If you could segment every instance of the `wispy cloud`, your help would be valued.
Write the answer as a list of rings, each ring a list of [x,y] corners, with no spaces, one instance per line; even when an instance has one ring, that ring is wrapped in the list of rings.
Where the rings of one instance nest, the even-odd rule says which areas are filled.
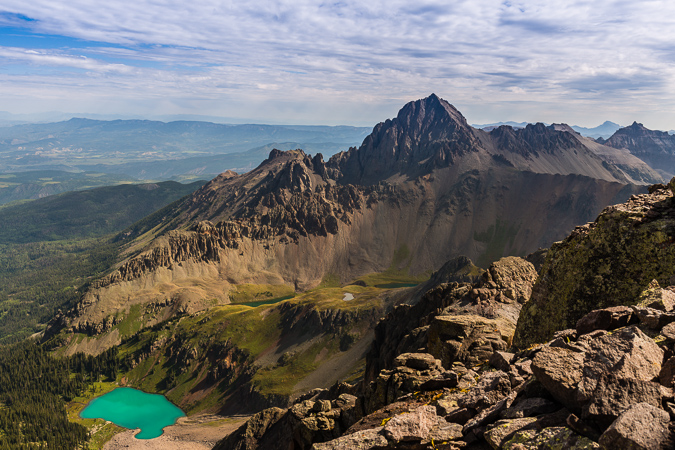
[[[201,2],[130,0],[102,3],[89,0],[58,2],[51,0],[5,0],[0,7],[0,25],[26,36],[41,35],[45,42],[60,36],[78,41],[55,48],[27,39],[23,49],[16,37],[0,51],[0,58],[9,65],[25,65],[25,76],[0,70],[4,82],[23,90],[27,80],[42,80],[44,90],[61,91],[71,107],[87,108],[113,96],[116,113],[124,112],[124,100],[144,114],[168,107],[174,112],[232,115],[257,114],[261,120],[372,123],[390,116],[401,103],[435,92],[459,106],[475,123],[504,119],[585,122],[604,120],[627,121],[635,116],[652,127],[673,128],[675,95],[672,43],[675,39],[675,4],[659,1],[507,1],[477,0],[409,2],[400,0],[363,2],[351,0],[328,2],[300,0],[233,2],[206,0]],[[178,111],[190,107],[208,111]],[[57,91],[42,96],[56,99]],[[0,46],[7,42],[0,33]],[[45,68],[64,69],[56,73]]]

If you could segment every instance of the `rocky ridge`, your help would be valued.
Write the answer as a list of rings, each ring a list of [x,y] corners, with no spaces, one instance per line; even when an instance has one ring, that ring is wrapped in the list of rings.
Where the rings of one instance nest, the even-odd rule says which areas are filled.
[[[502,178],[500,171],[511,169],[543,174],[580,175],[611,182],[644,184],[661,180],[657,174],[635,163],[634,172],[641,174],[634,178],[597,155],[597,149],[568,127],[532,125],[520,130],[502,126],[490,133],[470,127],[460,112],[447,102],[432,94],[429,98],[406,104],[395,119],[378,124],[360,147],[335,155],[325,164],[320,154],[312,157],[299,150],[286,152],[274,150],[258,168],[241,176],[229,171],[215,178],[192,196],[145,221],[128,232],[126,238],[140,238],[152,230],[152,236],[164,234],[145,251],[123,265],[119,272],[108,277],[103,285],[130,279],[163,267],[192,258],[214,261],[219,260],[208,240],[199,235],[196,242],[191,245],[192,236],[177,236],[173,230],[213,234],[213,229],[203,230],[215,223],[217,244],[221,247],[236,247],[242,237],[267,243],[280,235],[279,243],[298,243],[298,237],[335,235],[343,225],[350,226],[356,212],[377,205],[411,203],[422,197],[443,197],[453,185],[428,185],[435,171],[446,169],[441,175],[460,182],[469,174],[490,169],[490,177]],[[510,185],[543,183],[530,178],[522,181],[508,180]],[[194,252],[180,252],[181,248],[193,248]],[[155,250],[159,246],[168,247],[163,250]],[[187,242],[175,243],[180,238]]]
[[[673,351],[675,317],[673,313],[644,306],[616,307],[592,311],[580,319],[574,328],[558,332],[553,340],[516,353],[508,353],[509,332],[493,335],[494,325],[480,328],[488,318],[465,311],[457,315],[458,300],[429,295],[425,299],[429,313],[404,307],[405,315],[429,326],[413,328],[402,341],[410,344],[393,353],[387,368],[382,369],[361,386],[336,385],[331,389],[311,392],[288,410],[265,410],[217,445],[216,449],[373,449],[612,449],[617,448],[664,449],[673,447],[673,420],[675,416],[673,385],[675,366]],[[492,281],[485,277],[482,284],[455,286],[454,290],[473,292],[474,303],[482,302],[480,289],[492,289],[491,302],[510,291],[508,287],[487,285]],[[519,276],[502,277],[503,281],[527,294],[531,284],[530,277],[521,272]],[[514,260],[501,262],[509,267],[525,268],[527,263]],[[380,325],[400,321],[395,309]],[[456,352],[467,341],[466,352]],[[388,345],[378,340],[374,348]],[[433,332],[433,327],[445,330],[441,333]],[[493,272],[502,273],[499,268],[491,267]]]

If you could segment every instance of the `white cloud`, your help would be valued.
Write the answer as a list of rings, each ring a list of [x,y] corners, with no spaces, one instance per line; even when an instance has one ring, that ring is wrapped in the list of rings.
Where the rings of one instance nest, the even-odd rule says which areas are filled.
[[[478,122],[513,119],[562,121],[551,114],[567,115],[571,122],[585,120],[590,112],[617,121],[641,111],[650,117],[638,118],[654,127],[674,128],[675,112],[667,107],[675,102],[672,64],[675,57],[675,4],[659,1],[502,1],[478,0],[417,2],[392,0],[322,2],[305,0],[230,2],[211,0],[196,2],[172,1],[112,1],[103,4],[89,0],[58,2],[51,0],[5,0],[0,9],[36,20],[29,24],[35,31],[110,44],[82,49],[39,50],[35,55],[15,48],[1,48],[0,57],[38,67],[28,78],[40,79],[43,67],[69,67],[89,71],[88,79],[65,73],[44,75],[45,89],[87,85],[89,98],[112,93],[138,107],[138,99],[146,99],[146,109],[154,109],[150,100],[160,97],[176,99],[176,103],[189,104],[189,99],[209,99],[207,114],[234,115],[247,103],[269,105],[266,119],[293,102],[308,105],[295,121],[318,118],[311,105],[325,112],[324,103],[340,105],[323,122],[352,122],[346,104],[359,111],[361,102],[382,106],[370,110],[383,114],[396,104],[435,92],[474,115],[468,119]],[[22,76],[9,76],[4,81],[21,84]],[[497,112],[521,117],[490,116]],[[387,118],[377,115],[371,122]],[[628,109],[617,112],[619,104]]]
[[[135,68],[120,64],[110,64],[88,58],[85,56],[77,56],[65,55],[54,52],[27,50],[16,48],[0,47],[0,58],[4,58],[5,62],[24,62],[40,66],[53,66],[68,67],[78,69],[83,69],[96,72],[116,72],[126,74],[133,73]]]

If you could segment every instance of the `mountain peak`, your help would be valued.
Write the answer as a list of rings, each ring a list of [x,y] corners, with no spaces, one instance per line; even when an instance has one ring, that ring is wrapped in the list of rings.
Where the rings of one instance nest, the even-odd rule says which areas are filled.
[[[652,134],[654,133],[659,134],[663,133],[663,132],[656,130],[652,130],[646,127],[641,123],[634,121],[630,126],[623,128],[623,130],[628,131],[632,133],[643,133]]]
[[[404,174],[411,177],[428,172],[435,167],[445,167],[453,164],[456,159],[467,153],[477,150],[480,144],[471,127],[461,113],[448,102],[432,94],[425,98],[407,103],[399,112],[396,118],[387,120],[375,126],[372,133],[365,138],[360,148],[352,150],[346,154],[333,157],[329,163],[333,167],[339,167],[344,182],[367,185],[374,184],[393,176]]]
[[[464,128],[469,126],[465,118],[455,107],[445,100],[432,93],[431,95],[423,99],[407,103],[399,112],[396,119],[400,123],[410,126],[416,124],[429,126],[440,125],[446,126],[449,124],[454,123]]]

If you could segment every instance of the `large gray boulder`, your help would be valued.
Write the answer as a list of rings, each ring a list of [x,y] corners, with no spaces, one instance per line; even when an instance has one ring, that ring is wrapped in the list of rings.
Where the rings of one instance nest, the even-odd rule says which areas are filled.
[[[555,347],[545,347],[534,356],[531,368],[534,374],[539,381],[554,398],[570,409],[575,410],[582,406],[577,402],[577,387],[583,376],[584,363],[585,355],[565,348]]]
[[[536,377],[552,396],[574,412],[581,413],[583,418],[590,418],[608,425],[634,403],[646,402],[657,406],[661,404],[662,400],[672,395],[670,390],[652,381],[660,375],[664,351],[639,329],[635,325],[612,332],[596,331],[590,334],[580,336],[577,342],[565,343],[554,342],[549,346],[542,348],[533,359],[532,370]]]
[[[613,422],[600,438],[599,443],[603,449],[657,450],[667,448],[669,441],[669,432],[668,425],[670,420],[669,415],[665,411],[647,403],[639,403],[632,406]]]
[[[604,426],[609,426],[612,422],[633,405],[640,403],[645,403],[657,408],[661,406],[664,400],[672,397],[672,391],[655,382],[619,377],[611,373],[607,373],[602,376],[598,382],[592,396],[582,409],[582,419],[591,419]]]

